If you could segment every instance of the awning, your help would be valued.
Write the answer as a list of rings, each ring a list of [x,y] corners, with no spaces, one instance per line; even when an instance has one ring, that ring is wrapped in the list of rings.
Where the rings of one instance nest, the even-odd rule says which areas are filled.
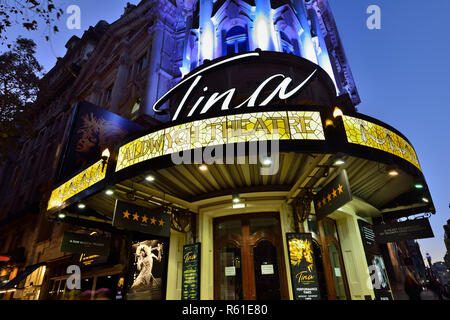
[[[16,277],[8,282],[4,285],[0,286],[0,290],[6,290],[14,288],[18,284],[25,279],[38,268],[46,264],[47,263],[40,263],[26,267],[23,271],[18,273]]]

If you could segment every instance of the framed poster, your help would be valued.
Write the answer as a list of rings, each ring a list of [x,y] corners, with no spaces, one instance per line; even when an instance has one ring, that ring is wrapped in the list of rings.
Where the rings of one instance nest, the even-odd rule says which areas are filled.
[[[289,262],[291,273],[291,277],[294,299],[297,300],[321,300],[317,274],[316,269],[316,264],[313,251],[312,234],[310,233],[287,233],[286,235],[288,244]]]
[[[136,240],[132,241],[131,248],[130,262],[128,272],[128,278],[126,300],[164,300],[165,296],[167,276],[167,258],[169,251],[168,244],[168,240],[151,239],[153,240]]]
[[[185,245],[183,248],[183,258],[182,281],[182,293],[181,300],[200,300],[200,262],[201,254],[200,256],[201,244],[199,243],[195,243],[193,244]]]

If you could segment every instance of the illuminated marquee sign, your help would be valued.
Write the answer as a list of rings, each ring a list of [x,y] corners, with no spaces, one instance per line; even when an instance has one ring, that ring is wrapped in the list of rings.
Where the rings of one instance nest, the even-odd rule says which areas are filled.
[[[412,146],[401,137],[395,133],[379,125],[360,119],[348,116],[344,116],[343,119],[348,142],[373,148],[393,154],[411,163],[421,170],[417,156]]]
[[[325,140],[320,113],[313,111],[283,111],[281,112],[264,112],[224,116],[208,119],[195,121],[160,130],[146,135],[120,147],[116,168],[116,172],[136,164],[153,158],[187,150],[224,144],[257,141],[280,140]]]
[[[92,186],[105,178],[106,170],[107,165],[103,163],[103,160],[100,160],[60,186],[57,189],[53,190],[48,204],[47,210],[57,207],[61,206],[65,201],[86,189]]]
[[[254,52],[231,57],[212,64],[198,71],[184,79],[165,94],[153,105],[153,110],[157,113],[165,112],[160,109],[164,102],[169,99],[173,92],[186,85],[190,84],[186,91],[180,96],[180,100],[176,102],[177,107],[172,119],[174,122],[185,107],[189,105],[188,102],[192,97],[194,92],[199,91],[201,87],[204,95],[198,96],[194,99],[187,117],[191,117],[198,109],[199,114],[204,114],[217,104],[221,103],[221,111],[227,111],[232,108],[237,109],[243,107],[265,106],[277,100],[282,101],[299,94],[311,81],[318,71],[317,68],[311,72],[295,86],[288,88],[293,82],[292,78],[281,73],[267,74],[264,78],[258,80],[259,84],[254,90],[247,93],[248,98],[244,101],[237,105],[232,106],[232,102],[237,94],[237,88],[231,88],[213,89],[218,91],[210,93],[209,82],[203,79],[205,72],[213,72],[217,69],[225,65],[238,63],[244,60],[252,59],[260,57],[260,53]],[[269,90],[271,93],[267,96],[263,96],[263,93]],[[257,102],[257,100],[264,98],[263,101]],[[275,85],[271,90],[269,87]],[[201,79],[205,82],[203,85]]]

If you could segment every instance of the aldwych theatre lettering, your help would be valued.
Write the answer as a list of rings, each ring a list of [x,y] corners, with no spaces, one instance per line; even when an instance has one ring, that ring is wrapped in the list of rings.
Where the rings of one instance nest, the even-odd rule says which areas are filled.
[[[249,107],[262,106],[266,106],[277,97],[281,100],[288,99],[298,93],[309,84],[312,79],[317,72],[317,68],[302,82],[289,90],[288,87],[292,82],[292,78],[282,74],[275,74],[262,81],[252,94],[242,103],[233,107],[236,109],[245,106]],[[214,69],[222,65],[234,62],[238,60],[246,59],[259,56],[259,53],[247,53],[220,61],[197,72],[183,80],[170,90],[153,105],[153,110],[157,113],[162,113],[161,107],[172,92],[180,87],[190,83],[189,87],[178,105],[174,115],[172,121],[176,120],[194,90],[198,88],[204,72]],[[200,114],[204,114],[213,106],[221,102],[221,111],[229,110],[237,88],[232,88],[224,92],[214,92],[207,98],[206,94],[209,90],[207,83],[203,88],[205,95],[199,97],[191,109],[187,116],[188,117],[192,116],[198,108]],[[275,81],[279,82],[275,89],[261,102],[257,104],[257,100],[268,84]]]

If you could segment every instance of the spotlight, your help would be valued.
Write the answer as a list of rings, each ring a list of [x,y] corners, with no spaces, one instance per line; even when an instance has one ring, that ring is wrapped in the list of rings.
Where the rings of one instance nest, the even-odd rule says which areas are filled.
[[[107,189],[105,192],[106,195],[110,195],[109,196],[114,194],[114,191],[110,189]]]
[[[232,196],[232,199],[233,203],[240,203],[241,201],[241,200],[238,194],[236,194]]]
[[[155,180],[155,177],[151,175],[148,175],[145,179],[146,181],[151,182]]]
[[[86,205],[82,203],[79,203],[78,206],[79,209],[85,209],[86,207]]]
[[[428,203],[429,203],[429,199],[424,197],[422,199],[423,202]]]
[[[417,189],[423,189],[424,187],[425,186],[421,183],[417,183],[413,186]]]
[[[233,204],[233,209],[245,208],[246,207],[245,203],[237,203]]]
[[[341,159],[337,159],[334,163],[334,165],[339,166],[344,165],[345,163],[345,161]]]
[[[63,213],[59,213],[58,216],[59,219],[64,219],[66,216],[67,215]]]
[[[203,164],[202,163],[199,167],[199,170],[203,171],[207,171],[208,169],[207,165]]]

